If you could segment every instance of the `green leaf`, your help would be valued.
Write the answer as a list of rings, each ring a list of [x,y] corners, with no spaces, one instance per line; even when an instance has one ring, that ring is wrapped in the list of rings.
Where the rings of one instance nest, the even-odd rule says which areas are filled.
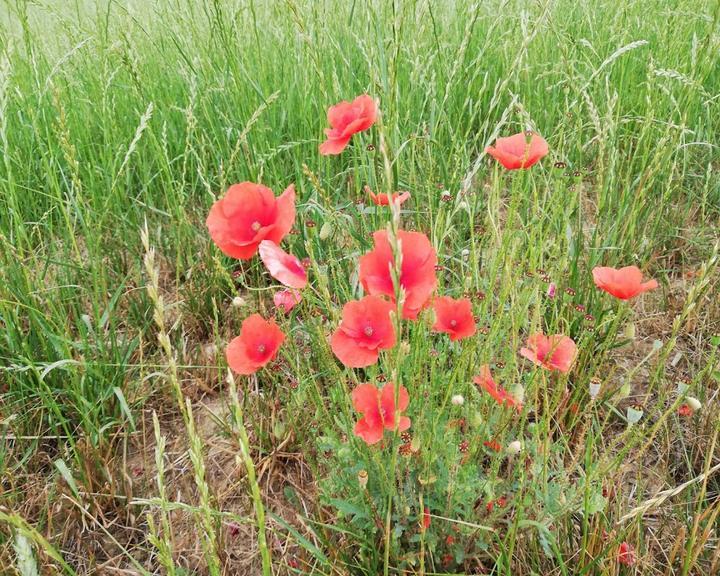
[[[592,515],[602,511],[607,506],[607,500],[602,496],[602,492],[598,491],[592,494],[587,504],[586,511],[588,515]]]
[[[131,431],[135,431],[136,427],[134,419],[131,411],[122,391],[119,387],[114,387],[113,391],[119,402],[121,410],[127,419],[130,424]]]
[[[318,548],[311,542],[301,535],[297,530],[281,517],[271,512],[269,516],[289,532],[300,546],[304,548],[325,566],[330,566],[330,563],[328,559],[319,548]]]
[[[78,487],[74,479],[70,470],[62,459],[58,459],[53,463],[71,489],[75,497],[80,501],[80,495]]]
[[[338,510],[344,514],[352,516],[359,518],[369,518],[368,514],[362,509],[348,501],[339,499],[329,499],[329,502]]]

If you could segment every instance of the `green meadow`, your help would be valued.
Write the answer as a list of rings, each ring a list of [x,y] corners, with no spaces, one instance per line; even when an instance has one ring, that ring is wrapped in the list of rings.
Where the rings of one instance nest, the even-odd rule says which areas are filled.
[[[494,575],[720,575],[720,2],[700,0],[446,0],[0,0],[0,573],[14,575]],[[228,256],[212,239],[205,219],[233,183],[262,183],[277,196],[294,183],[296,219],[280,246],[303,262],[308,280],[299,303],[289,312],[273,304],[281,287],[258,256],[243,260]],[[369,293],[359,262],[374,249],[376,231],[386,231],[393,251],[385,302],[397,304],[387,317],[393,338],[370,366],[348,367],[330,342],[345,318],[344,305]],[[412,271],[403,269],[399,231],[423,234],[436,255],[434,296],[470,300],[474,334],[456,342],[436,329],[437,305],[429,298],[414,321],[400,314]],[[226,348],[253,313],[274,321],[285,336],[275,356],[248,375],[229,369]],[[375,100],[378,117],[337,155],[320,155],[331,105],[365,94]],[[542,135],[550,151],[533,166],[510,171],[485,151],[499,138],[519,133]],[[593,268],[636,266],[659,286],[625,301],[596,286]],[[532,362],[519,351],[537,333],[571,337],[578,351],[567,371]],[[387,405],[361,413],[352,392],[366,384],[392,387],[394,405],[411,424],[388,423]],[[410,192],[403,205],[376,206],[368,193]],[[382,437],[371,444],[355,431],[363,414]],[[501,392],[474,382],[485,365]]]

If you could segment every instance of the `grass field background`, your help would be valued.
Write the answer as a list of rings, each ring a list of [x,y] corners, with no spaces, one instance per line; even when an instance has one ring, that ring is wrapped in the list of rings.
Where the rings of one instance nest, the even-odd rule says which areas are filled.
[[[369,1],[2,1],[0,21],[0,565],[11,574],[270,574],[716,574],[720,572],[719,373],[720,108],[720,3],[699,1]],[[425,231],[438,251],[441,294],[472,294],[481,334],[461,346],[429,333],[426,320],[405,328],[403,363],[390,358],[364,373],[337,365],[327,343],[345,301],[358,296],[357,258],[371,247],[371,232],[385,227],[391,212],[368,205],[364,187],[379,191],[409,190],[413,198],[402,207],[402,228]],[[311,258],[311,293],[281,324],[288,337],[279,367],[229,382],[223,350],[250,312],[272,313],[271,282],[256,259],[244,264],[224,257],[211,242],[204,223],[210,206],[232,183],[262,182],[278,194],[293,181],[298,192],[298,219],[288,244],[296,255]],[[410,391],[416,457],[398,459],[399,438],[383,449],[365,447],[351,436],[354,415],[348,393],[358,382],[394,374]],[[381,120],[337,158],[318,155],[328,106],[364,92],[380,100]],[[568,377],[549,378],[516,354],[528,332],[571,334],[581,352]],[[545,136],[551,153],[532,170],[507,173],[483,152],[497,137],[531,129]],[[632,264],[660,282],[661,288],[625,306],[594,289],[591,268]],[[529,410],[517,418],[478,395],[471,378],[487,362],[508,388],[523,386]],[[678,416],[678,381],[704,406],[690,417]],[[485,448],[488,439],[523,442],[523,453],[514,457]],[[632,567],[617,563],[618,544],[631,541],[638,558]],[[591,403],[587,391],[592,378],[602,380],[602,395]],[[433,512],[429,529],[417,529],[425,505]],[[629,406],[644,412],[638,424],[627,424]],[[357,486],[360,469],[370,474],[369,492]],[[448,402],[450,394],[465,395],[461,408]],[[558,296],[547,298],[548,281],[557,284]],[[507,507],[485,505],[506,496]]]

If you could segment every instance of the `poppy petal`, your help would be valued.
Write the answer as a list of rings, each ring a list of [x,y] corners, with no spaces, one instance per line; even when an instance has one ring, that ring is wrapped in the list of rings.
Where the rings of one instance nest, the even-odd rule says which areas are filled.
[[[347,146],[350,140],[351,136],[339,138],[329,138],[322,143],[319,147],[319,151],[321,155],[337,155],[341,153]]]
[[[356,340],[346,335],[343,330],[339,329],[331,336],[331,348],[336,357],[346,366],[352,368],[363,368],[376,363],[379,357],[378,349],[370,350],[357,344]]]
[[[307,283],[307,274],[299,259],[296,257],[283,251],[278,245],[269,240],[265,240],[259,243],[259,253],[262,261],[273,278],[285,285],[292,288],[301,289],[305,287]]]

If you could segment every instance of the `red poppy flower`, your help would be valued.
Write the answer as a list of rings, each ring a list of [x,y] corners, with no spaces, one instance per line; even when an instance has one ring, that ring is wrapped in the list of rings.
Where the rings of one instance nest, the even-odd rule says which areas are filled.
[[[436,253],[429,240],[423,233],[399,231],[398,237],[401,244],[402,260],[400,283],[405,292],[405,299],[403,307],[403,318],[416,319],[420,311],[427,303],[437,284],[435,269],[437,262]],[[393,254],[386,231],[378,231],[373,234],[375,248],[360,258],[360,267],[359,278],[366,292],[373,295],[385,295],[394,300],[395,294],[390,269],[394,264]]]
[[[290,288],[303,289],[307,283],[307,274],[305,269],[298,258],[293,255],[287,253],[283,250],[274,242],[267,240],[263,240],[259,245],[259,253],[262,261],[268,270],[271,276]]]
[[[492,441],[484,441],[483,444],[486,447],[496,452],[500,452],[502,448],[500,444],[496,441],[494,440],[490,440]]]
[[[285,337],[283,333],[273,320],[265,320],[257,313],[250,316],[243,321],[240,334],[229,343],[226,350],[227,361],[231,369],[239,374],[247,375],[252,374],[272,360],[276,355]]]
[[[617,559],[619,563],[628,566],[634,565],[636,561],[636,557],[634,549],[630,544],[626,542],[622,542],[618,549],[618,554]]]
[[[497,139],[494,147],[490,146],[486,147],[485,152],[491,155],[504,166],[507,170],[526,169],[532,166],[548,153],[548,144],[542,137],[534,133],[530,137],[529,143],[525,131],[512,136]]]
[[[452,341],[458,340],[472,336],[476,333],[475,321],[472,312],[472,303],[468,298],[456,299],[448,297],[439,297],[434,299],[433,306],[436,317],[435,323],[432,328],[434,332],[442,332],[447,333]]]
[[[574,360],[577,354],[577,349],[576,345],[572,339],[561,334],[547,336],[541,333],[537,333],[529,337],[527,341],[527,347],[521,348],[520,354],[534,363],[549,370],[556,370],[565,373],[569,371]]]
[[[375,444],[382,439],[385,430],[394,430],[397,416],[398,431],[402,432],[408,429],[411,424],[410,419],[399,414],[407,408],[409,401],[409,396],[406,388],[401,386],[399,390],[399,400],[396,411],[395,400],[395,388],[393,383],[387,383],[381,390],[369,383],[358,385],[352,392],[353,407],[364,416],[354,426],[354,434],[362,439],[369,445]]]
[[[265,186],[248,182],[243,182],[230,187],[224,197],[215,202],[211,208],[206,222],[211,238],[223,253],[231,257],[246,260],[253,257],[261,241],[268,240],[278,243],[286,236],[292,227],[295,219],[295,194],[294,185],[290,185],[277,199],[271,190]]]
[[[427,530],[430,527],[431,523],[431,518],[430,514],[429,509],[428,507],[425,507],[423,512],[422,519],[422,526],[423,530]]]
[[[381,193],[375,194],[367,187],[367,191],[373,203],[379,206],[388,206],[391,200],[398,205],[401,205],[411,197],[410,193],[406,191],[393,193],[391,199],[387,193]]]
[[[337,330],[331,337],[331,348],[339,360],[346,366],[356,368],[366,367],[377,362],[380,350],[391,348],[395,345],[396,339],[395,329],[390,314],[394,309],[394,304],[376,296],[366,296],[360,300],[347,302],[344,307],[342,320]]]
[[[682,417],[687,417],[692,416],[693,412],[692,408],[687,404],[682,404],[682,405],[678,407],[678,414]]]
[[[291,289],[287,289],[274,293],[273,299],[275,306],[285,313],[287,313],[299,303],[302,299],[302,294],[297,290]]]
[[[493,380],[489,366],[487,364],[480,366],[480,374],[473,379],[473,382],[484,390],[494,398],[498,404],[513,407],[520,413],[522,409],[522,405],[516,401],[514,397],[506,391]],[[485,445],[494,449],[496,444],[493,440],[493,445],[489,444],[485,441]]]
[[[658,287],[657,281],[653,279],[643,283],[642,272],[635,266],[630,266],[617,269],[610,267],[595,267],[592,272],[595,285],[599,288],[621,300],[627,300],[647,291],[652,290]]]
[[[369,95],[360,95],[351,102],[342,101],[328,109],[327,118],[332,128],[324,130],[328,139],[321,144],[319,150],[322,155],[338,155],[344,150],[352,136],[357,133],[368,129],[375,123],[377,115],[377,104]]]

